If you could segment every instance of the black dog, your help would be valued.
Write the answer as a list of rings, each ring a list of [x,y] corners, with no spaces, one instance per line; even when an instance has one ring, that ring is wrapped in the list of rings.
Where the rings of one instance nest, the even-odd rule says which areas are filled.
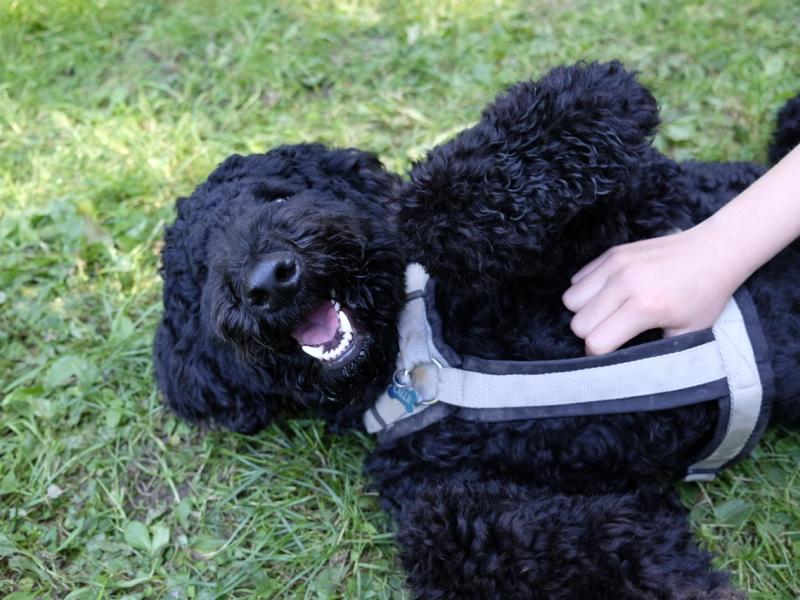
[[[457,353],[491,359],[525,360],[579,357],[583,343],[572,335],[561,297],[573,272],[608,247],[698,223],[760,176],[765,169],[750,163],[674,163],[649,145],[659,117],[653,96],[616,62],[554,69],[539,81],[519,83],[488,107],[477,125],[430,152],[405,181],[385,171],[372,155],[355,150],[329,150],[320,145],[283,146],[264,155],[229,157],[189,199],[178,200],[178,219],[167,231],[163,260],[165,312],[155,342],[156,375],[167,402],[182,417],[246,432],[259,431],[286,406],[311,408],[336,427],[352,425],[391,382],[398,350],[397,318],[404,301],[404,267],[410,260],[423,264],[436,282],[436,301],[445,340]],[[671,488],[714,433],[719,404],[709,402],[660,411],[487,422],[446,417],[419,431],[379,445],[365,467],[395,521],[411,594],[420,598],[728,598],[740,596],[692,540],[686,515]],[[787,426],[800,423],[800,246],[796,242],[753,276],[748,284],[771,351],[775,380],[774,420]],[[775,162],[800,140],[800,98],[796,98],[782,111],[770,158]],[[659,337],[652,331],[637,342]]]

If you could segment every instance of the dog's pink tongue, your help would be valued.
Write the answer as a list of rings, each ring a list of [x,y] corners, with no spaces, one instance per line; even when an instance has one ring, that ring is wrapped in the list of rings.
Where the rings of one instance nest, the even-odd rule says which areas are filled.
[[[302,322],[295,328],[291,335],[302,345],[317,346],[321,345],[334,339],[338,330],[339,320],[335,309],[333,305],[330,301],[323,302],[304,317]]]

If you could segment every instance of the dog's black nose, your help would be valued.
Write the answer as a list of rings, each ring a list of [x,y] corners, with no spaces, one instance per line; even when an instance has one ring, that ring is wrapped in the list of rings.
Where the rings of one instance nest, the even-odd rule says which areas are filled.
[[[300,277],[300,267],[295,258],[290,252],[280,251],[262,255],[255,263],[246,282],[246,295],[249,302],[252,306],[269,309],[277,309],[289,303],[296,293]]]

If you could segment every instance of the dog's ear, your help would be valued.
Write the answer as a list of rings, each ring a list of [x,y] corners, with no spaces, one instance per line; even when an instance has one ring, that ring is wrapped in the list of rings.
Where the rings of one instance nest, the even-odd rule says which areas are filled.
[[[218,426],[244,433],[254,433],[264,428],[272,419],[280,397],[272,392],[273,382],[267,372],[253,367],[234,356],[231,350],[213,342],[211,338],[203,336],[199,328],[187,336],[188,331],[174,331],[175,323],[168,319],[164,319],[157,330],[154,354],[156,378],[167,405],[181,417],[191,422]]]
[[[582,64],[554,69],[537,82],[517,83],[485,109],[479,123],[428,154],[427,158],[412,168],[411,181],[400,196],[400,220],[410,258],[424,263],[432,274],[465,285],[478,285],[488,290],[502,280],[567,271],[566,261],[589,260],[599,245],[621,243],[627,229],[621,224],[631,205],[648,203],[650,191],[642,189],[643,174],[659,159],[649,142],[658,121],[658,110],[654,98],[619,62]],[[568,234],[565,230],[572,222],[578,231]]]
[[[240,360],[233,350],[220,343],[208,329],[202,316],[201,290],[208,274],[206,268],[193,268],[193,262],[202,263],[198,247],[204,237],[194,228],[187,225],[185,213],[166,231],[166,243],[162,254],[164,285],[164,312],[155,336],[154,349],[154,363],[156,379],[167,405],[180,416],[192,422],[219,425],[232,430],[247,433],[255,432],[266,426],[272,418],[280,399],[273,391],[273,383],[267,371]]]

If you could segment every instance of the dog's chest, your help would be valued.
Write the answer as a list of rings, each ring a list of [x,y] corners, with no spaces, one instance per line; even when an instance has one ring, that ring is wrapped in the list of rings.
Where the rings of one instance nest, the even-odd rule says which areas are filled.
[[[500,293],[491,297],[479,297],[454,294],[446,289],[437,289],[437,307],[441,316],[444,339],[457,353],[489,359],[516,360],[536,360],[579,357],[583,354],[583,343],[571,333],[569,325],[571,314],[564,307],[557,294],[543,295],[521,287],[510,292]]]

